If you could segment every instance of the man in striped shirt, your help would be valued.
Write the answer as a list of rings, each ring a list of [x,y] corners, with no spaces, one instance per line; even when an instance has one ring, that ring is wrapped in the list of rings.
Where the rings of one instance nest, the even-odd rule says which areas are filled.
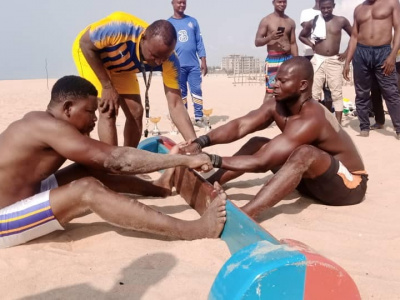
[[[175,123],[185,140],[194,139],[196,135],[188,114],[183,104],[179,84],[179,61],[174,51],[177,38],[175,29],[168,21],[158,20],[150,25],[135,16],[122,12],[115,12],[105,18],[93,23],[80,32],[75,41],[72,50],[74,60],[80,75],[94,84],[100,95],[99,123],[98,128],[100,140],[112,145],[118,145],[116,126],[116,119],[120,105],[126,117],[124,132],[124,146],[131,146],[136,147],[140,140],[142,129],[143,109],[138,80],[135,73],[149,71],[162,71],[164,88],[172,121]],[[151,81],[151,72],[149,73],[145,80],[149,86]]]

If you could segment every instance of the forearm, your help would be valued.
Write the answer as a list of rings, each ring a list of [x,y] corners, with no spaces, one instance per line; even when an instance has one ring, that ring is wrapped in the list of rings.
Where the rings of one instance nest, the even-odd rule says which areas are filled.
[[[172,155],[158,154],[130,147],[115,147],[104,161],[103,167],[109,172],[119,174],[137,174],[148,173],[163,169],[179,166],[188,166],[191,158],[185,155]]]
[[[186,109],[182,103],[170,107],[169,108],[170,115],[172,120],[183,137],[186,141],[191,139],[195,139],[196,138],[196,134],[195,132],[189,116]]]
[[[394,57],[395,58],[400,47],[400,35],[398,34],[399,30],[395,30],[394,35],[393,43],[392,48],[392,52],[391,50],[390,56]]]
[[[350,64],[354,55],[357,45],[357,40],[353,35],[350,39],[347,49],[346,62],[346,64]]]
[[[269,165],[262,162],[259,157],[252,155],[240,155],[242,156],[223,157],[222,160],[221,168],[228,170],[246,172],[252,172],[257,173],[266,172],[271,169]]]
[[[300,36],[299,35],[299,40],[305,45],[310,46],[308,47],[313,48],[314,46],[314,45],[308,37]]]
[[[208,133],[207,135],[210,139],[210,145],[223,144],[225,144],[233,142],[237,140],[238,140],[246,135],[241,132],[239,124],[240,123],[235,120],[232,121],[213,130]]]

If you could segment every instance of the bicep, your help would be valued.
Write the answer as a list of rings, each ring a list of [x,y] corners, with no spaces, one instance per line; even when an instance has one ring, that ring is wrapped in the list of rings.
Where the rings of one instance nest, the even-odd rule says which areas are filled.
[[[262,38],[266,36],[268,31],[268,24],[266,20],[264,18],[260,23],[256,34],[256,38]]]
[[[72,161],[85,165],[98,168],[103,166],[103,163],[106,156],[111,150],[112,146],[98,141],[82,134],[73,127],[60,125],[59,128],[49,128],[44,135],[44,141],[53,149],[63,157]]]

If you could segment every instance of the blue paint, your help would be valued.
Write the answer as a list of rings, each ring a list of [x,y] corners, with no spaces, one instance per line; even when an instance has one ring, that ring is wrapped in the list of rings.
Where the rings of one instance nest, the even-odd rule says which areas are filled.
[[[227,211],[227,220],[224,227],[221,237],[227,244],[232,255],[233,254],[247,246],[262,240],[266,240],[275,245],[279,245],[281,243],[276,239],[263,228],[249,217],[245,214],[236,206],[230,201],[227,201],[226,209]]]
[[[301,253],[292,249],[288,245],[283,245],[263,228],[245,214],[228,199],[226,207],[227,219],[221,237],[227,244],[232,255],[230,259],[223,265],[214,282],[208,298],[214,300],[227,299],[231,300],[238,299],[303,299],[305,287],[306,265],[306,257]],[[139,144],[138,148],[156,153],[168,153],[169,149],[162,144],[160,137],[150,137]]]
[[[144,150],[155,153],[165,154],[169,153],[169,151],[167,147],[162,144],[161,139],[159,136],[154,136],[156,137],[151,137],[144,140],[140,142],[137,148],[143,150]]]
[[[290,248],[286,245],[277,245],[268,241],[259,241],[244,248],[232,255],[230,259],[223,265],[214,282],[209,295],[209,300],[226,299],[232,300],[239,299],[303,299],[305,287],[306,267],[306,257],[301,253]]]

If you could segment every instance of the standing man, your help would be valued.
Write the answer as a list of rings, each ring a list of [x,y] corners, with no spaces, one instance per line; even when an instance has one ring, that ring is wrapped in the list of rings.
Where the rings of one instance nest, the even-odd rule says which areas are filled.
[[[314,19],[315,17],[321,13],[320,8],[320,0],[315,0],[315,4],[314,7],[302,10],[301,12],[300,19],[300,24],[304,30],[305,24]],[[306,43],[304,46],[304,54],[303,56],[310,60],[311,60],[314,54],[314,51],[310,45],[309,47]],[[300,40],[300,35],[299,38]]]
[[[299,37],[304,44],[312,48],[315,53],[311,60],[314,70],[314,81],[312,89],[312,94],[314,99],[321,101],[321,94],[324,84],[328,85],[331,92],[333,104],[335,111],[335,115],[339,123],[341,123],[343,111],[343,101],[342,88],[343,80],[341,75],[343,72],[343,62],[346,56],[347,52],[339,53],[341,40],[341,34],[343,29],[350,37],[351,33],[351,26],[349,21],[345,17],[333,15],[333,10],[335,6],[334,0],[320,0],[320,8],[321,14],[316,16],[314,19],[305,23]],[[314,33],[318,33],[318,26],[321,26],[323,37],[319,37]],[[311,33],[315,38],[315,44],[310,39]]]
[[[81,32],[76,39],[73,46],[73,55],[79,74],[94,84],[99,92],[100,96],[99,123],[98,128],[100,140],[112,145],[117,145],[116,119],[120,105],[126,117],[124,129],[124,145],[136,147],[140,140],[142,130],[143,108],[141,100],[139,84],[135,73],[142,72],[146,85],[146,99],[151,81],[152,71],[161,71],[163,76],[164,88],[171,117],[186,141],[196,137],[192,124],[183,104],[179,87],[179,61],[174,51],[176,40],[176,32],[172,25],[166,20],[159,20],[150,25],[132,15],[122,12],[115,12],[105,18],[90,25]],[[151,71],[147,78],[145,71]]]
[[[188,85],[189,85],[191,95],[194,108],[195,122],[195,126],[203,127],[203,102],[201,85],[202,81],[202,74],[204,77],[207,73],[206,53],[199,25],[196,19],[190,16],[184,14],[186,7],[186,0],[172,0],[172,4],[174,12],[173,16],[168,19],[175,28],[178,36],[177,42],[175,50],[179,58],[180,66],[180,74],[179,83],[182,95],[182,99],[187,109]],[[201,65],[199,65],[199,57],[201,61]]]
[[[397,74],[395,69],[396,55],[399,49],[400,43],[400,5],[398,0],[366,0],[355,8],[354,15],[354,23],[348,49],[343,75],[346,80],[349,80],[350,62],[353,60],[354,80],[356,95],[355,103],[360,124],[361,136],[368,137],[370,128],[369,113],[370,103],[370,94],[372,81],[375,76],[379,85],[382,95],[384,99],[396,133],[396,137],[400,140],[400,95],[397,85]],[[394,35],[391,34],[394,28]]]
[[[272,94],[275,81],[275,77],[280,66],[283,62],[293,57],[298,55],[298,48],[296,43],[295,30],[295,22],[284,13],[287,6],[287,0],[273,0],[272,2],[274,6],[274,12],[268,15],[261,20],[256,34],[255,43],[256,48],[266,45],[268,54],[265,61],[266,91],[267,94]]]
[[[315,4],[314,7],[302,10],[301,12],[300,19],[300,23],[303,29],[306,23],[307,22],[313,20],[316,16],[320,14],[320,0],[315,0]],[[323,105],[324,104],[330,111],[332,107],[332,99],[331,94],[329,89],[325,84],[323,87],[324,97]],[[304,45],[304,52],[303,56],[310,60],[313,58],[314,54],[314,50],[310,46],[306,45]]]

